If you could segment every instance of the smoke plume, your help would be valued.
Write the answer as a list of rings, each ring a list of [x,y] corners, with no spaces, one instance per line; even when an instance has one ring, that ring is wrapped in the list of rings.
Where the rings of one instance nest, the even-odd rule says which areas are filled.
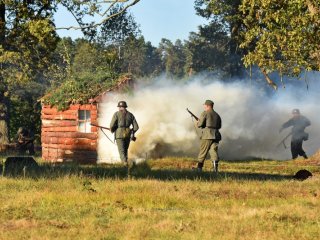
[[[162,80],[148,86],[137,86],[133,94],[124,95],[116,94],[106,96],[103,103],[99,107],[99,124],[104,125],[109,125],[112,115],[117,109],[117,101],[126,100],[129,106],[128,110],[134,114],[140,126],[140,130],[137,133],[137,141],[130,145],[130,157],[134,158],[176,156],[187,156],[196,158],[199,148],[199,137],[190,116],[186,111],[187,107],[199,117],[203,109],[202,103],[208,98],[215,102],[214,108],[220,115],[222,119],[222,127],[221,131],[223,139],[219,147],[220,158],[230,160],[243,159],[251,157],[270,159],[287,159],[291,158],[290,147],[290,139],[286,140],[287,150],[282,145],[277,147],[280,141],[291,131],[288,129],[279,134],[279,129],[283,123],[291,118],[291,110],[298,107],[302,114],[311,120],[312,124],[306,131],[310,134],[310,140],[304,143],[305,150],[311,156],[320,146],[320,106],[317,100],[319,96],[320,85],[312,82],[308,91],[305,85],[297,87],[291,86],[269,94],[260,87],[251,85],[247,82],[224,83],[217,81],[205,84],[198,79],[183,85]],[[100,132],[99,149],[99,158],[102,162],[107,158],[118,160],[117,148]]]

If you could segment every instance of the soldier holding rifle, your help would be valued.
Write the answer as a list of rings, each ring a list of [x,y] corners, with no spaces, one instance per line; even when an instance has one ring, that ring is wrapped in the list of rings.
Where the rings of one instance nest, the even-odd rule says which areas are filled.
[[[214,172],[218,173],[218,165],[219,161],[218,148],[219,143],[221,140],[221,135],[219,131],[221,128],[221,119],[218,113],[214,111],[213,106],[214,108],[214,102],[210,100],[206,100],[204,104],[204,111],[201,115],[199,119],[193,114],[188,110],[197,121],[196,126],[202,130],[200,138],[201,139],[200,146],[200,151],[198,157],[198,163],[195,169],[200,172],[201,172],[206,158],[209,152],[213,166]]]
[[[115,133],[115,136],[116,142],[121,160],[123,162],[127,165],[128,165],[128,149],[130,144],[130,140],[135,140],[134,134],[139,128],[138,124],[133,114],[128,111],[127,110],[127,103],[124,101],[120,101],[118,104],[119,111],[115,112],[111,121],[110,125],[110,129],[112,133]],[[133,127],[132,129],[129,127]]]
[[[99,125],[95,123],[91,123],[92,127],[93,126],[99,127],[108,139],[113,143],[113,142],[103,130],[108,130],[115,134],[115,139],[118,149],[121,161],[128,166],[128,149],[131,141],[136,141],[135,133],[139,128],[138,124],[133,114],[127,111],[127,103],[124,101],[120,101],[118,104],[119,111],[115,112],[112,119],[110,124],[110,128],[104,127]]]
[[[284,129],[290,127],[292,127],[292,133],[287,136],[288,138],[291,134],[292,136],[291,143],[291,147],[292,159],[296,159],[299,155],[305,158],[306,159],[308,158],[302,146],[303,142],[308,140],[308,133],[305,132],[305,128],[311,125],[311,124],[310,120],[306,118],[307,117],[301,115],[299,109],[293,109],[292,112],[293,117],[288,121],[283,124],[279,131],[280,133]]]

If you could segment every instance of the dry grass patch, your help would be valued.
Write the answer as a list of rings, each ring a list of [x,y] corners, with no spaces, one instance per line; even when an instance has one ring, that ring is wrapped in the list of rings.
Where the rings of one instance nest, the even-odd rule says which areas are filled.
[[[320,235],[320,208],[319,171],[317,166],[303,166],[314,173],[315,177],[302,182],[292,180],[290,176],[302,167],[299,161],[282,162],[276,161],[222,162],[220,176],[210,173],[210,164],[205,165],[205,172],[201,174],[193,173],[190,169],[193,163],[190,159],[168,159],[152,161],[137,167],[132,173],[131,179],[127,179],[124,169],[118,166],[84,167],[59,167],[59,169],[44,168],[45,173],[39,177],[22,179],[0,178],[0,239],[171,239],[318,239]]]

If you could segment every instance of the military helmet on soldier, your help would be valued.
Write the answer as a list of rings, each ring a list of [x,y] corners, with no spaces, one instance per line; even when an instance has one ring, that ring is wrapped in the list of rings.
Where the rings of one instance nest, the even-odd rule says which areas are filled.
[[[292,114],[300,114],[300,110],[298,109],[293,109],[292,112]]]
[[[212,106],[214,106],[214,102],[211,100],[206,100],[204,104],[205,105],[214,107]]]
[[[127,108],[128,107],[126,102],[124,101],[119,101],[117,107],[122,107]]]

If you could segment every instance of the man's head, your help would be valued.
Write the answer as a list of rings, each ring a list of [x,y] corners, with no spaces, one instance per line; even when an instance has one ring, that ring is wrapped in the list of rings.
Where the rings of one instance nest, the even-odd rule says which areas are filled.
[[[123,111],[128,107],[126,102],[124,101],[119,101],[117,106],[121,112],[122,111]]]
[[[212,110],[214,105],[214,102],[210,100],[206,100],[204,104],[204,110],[207,111]]]
[[[300,115],[300,110],[298,109],[293,109],[292,112],[294,118],[298,118]]]

